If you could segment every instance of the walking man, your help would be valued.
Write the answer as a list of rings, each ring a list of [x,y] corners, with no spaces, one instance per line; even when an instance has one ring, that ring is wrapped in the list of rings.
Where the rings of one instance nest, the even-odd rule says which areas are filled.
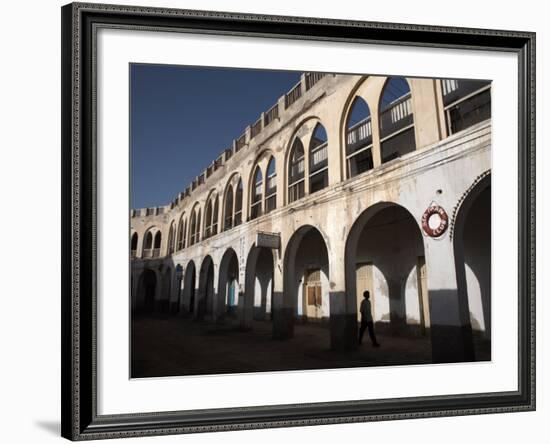
[[[361,319],[361,323],[358,342],[361,346],[363,336],[366,328],[368,330],[369,336],[373,346],[378,347],[381,345],[377,342],[375,334],[372,315],[370,298],[370,294],[367,289],[363,294],[364,299],[361,303],[360,307]]]

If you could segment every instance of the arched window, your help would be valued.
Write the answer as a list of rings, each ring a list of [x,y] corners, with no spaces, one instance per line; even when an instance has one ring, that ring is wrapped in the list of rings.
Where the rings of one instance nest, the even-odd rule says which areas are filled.
[[[174,241],[175,235],[175,223],[173,220],[170,226],[168,240],[168,254],[172,254],[174,252],[175,246],[175,239]]]
[[[131,238],[131,257],[134,258],[136,257],[137,248],[138,240],[138,234],[135,232],[134,232]]]
[[[242,222],[242,204],[243,188],[242,181],[240,178],[237,187],[236,192],[235,203],[234,226],[239,226]]]
[[[288,175],[288,197],[289,203],[293,202],[303,197],[305,192],[304,181],[305,168],[304,155],[304,150],[303,145],[300,139],[296,138],[293,143],[291,150]]]
[[[142,256],[146,258],[147,257],[151,257],[152,255],[153,241],[152,231],[148,231],[145,236],[145,240],[143,245],[143,249]]]
[[[153,256],[153,257],[157,257],[160,255],[161,239],[161,233],[159,229],[155,235],[154,239]]]
[[[227,189],[225,197],[224,210],[224,225],[223,229],[226,230],[231,229],[233,225],[233,188],[230,184]]]
[[[407,80],[402,77],[392,77],[387,80],[383,89],[379,105],[380,115],[381,159],[383,164],[384,163],[416,150],[415,142],[414,127],[411,94]]]
[[[198,209],[198,204],[193,209],[191,215],[190,220],[189,239],[190,237],[189,246],[193,245],[198,242],[198,237],[197,235],[200,230],[200,216],[198,216],[200,213]]]
[[[447,127],[449,135],[465,129],[475,124],[491,118],[491,81],[473,80],[442,79],[441,82],[446,120]]]
[[[253,176],[254,178],[251,191],[250,217],[250,219],[254,219],[262,215],[262,199],[263,195],[262,191],[263,187],[263,178],[261,168],[257,165]]]
[[[185,248],[187,244],[187,219],[185,219],[184,224],[183,233],[183,237],[182,248]]]
[[[213,213],[212,220],[212,235],[216,235],[218,231],[218,221],[219,207],[218,202],[219,200],[217,195],[216,194],[215,200]]]
[[[328,186],[328,141],[325,128],[319,122],[315,128],[312,136],[309,148],[309,193],[311,194],[320,190]]]
[[[212,204],[212,200],[210,199],[207,204],[206,210],[205,213],[205,228],[203,238],[205,239],[211,236],[212,232],[212,215],[213,211]]]
[[[197,222],[195,234],[195,241],[196,243],[200,242],[200,235],[201,217],[201,211],[199,207],[197,215]]]
[[[276,208],[276,195],[277,191],[276,178],[276,164],[275,159],[272,155],[268,163],[266,174],[266,181],[265,204],[265,212],[266,214]]]
[[[184,215],[183,213],[180,219],[178,227],[177,240],[177,251],[181,250],[185,248],[186,242],[186,218],[185,220]]]
[[[205,225],[204,238],[207,238],[217,234],[217,229],[218,207],[218,200],[217,195],[213,195],[213,196],[209,198],[205,215]]]
[[[353,102],[347,121],[346,128],[346,159],[347,177],[350,178],[369,170],[373,168],[372,143],[372,125],[370,109],[367,103],[360,97],[356,97]]]

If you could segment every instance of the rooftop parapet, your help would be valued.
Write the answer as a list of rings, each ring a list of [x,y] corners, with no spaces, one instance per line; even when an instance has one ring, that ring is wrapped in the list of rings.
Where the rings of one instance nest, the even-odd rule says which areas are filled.
[[[260,117],[251,125],[246,128],[244,133],[240,135],[237,139],[234,139],[230,148],[226,149],[200,175],[196,177],[188,187],[181,193],[166,207],[155,207],[157,208],[170,209],[174,208],[200,186],[204,184],[207,178],[223,165],[236,153],[249,145],[250,140],[258,136],[264,129],[275,121],[279,119],[282,112],[296,103],[300,101],[304,94],[316,85],[327,73],[311,72],[302,74],[299,82],[291,88],[288,92],[281,96],[275,104],[265,112],[261,113]],[[150,210],[150,208],[132,210],[132,217],[136,217]]]

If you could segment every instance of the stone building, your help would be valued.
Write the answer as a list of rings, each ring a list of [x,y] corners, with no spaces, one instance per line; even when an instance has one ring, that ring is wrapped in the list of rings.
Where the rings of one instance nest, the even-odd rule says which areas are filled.
[[[255,319],[272,322],[273,338],[286,339],[293,337],[295,322],[327,322],[327,348],[346,350],[357,347],[358,307],[364,289],[370,290],[376,327],[398,334],[431,335],[433,362],[474,360],[474,338],[491,339],[491,202],[490,183],[491,161],[491,115],[490,82],[478,81],[304,73],[300,82],[263,113],[168,206],[131,210],[131,302],[133,311],[157,310],[188,315],[213,323],[232,316],[248,329]]]

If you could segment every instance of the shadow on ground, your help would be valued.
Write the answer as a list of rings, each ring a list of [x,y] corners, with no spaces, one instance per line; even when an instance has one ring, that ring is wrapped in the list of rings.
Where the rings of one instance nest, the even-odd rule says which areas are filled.
[[[337,352],[329,349],[330,335],[327,325],[314,323],[296,324],[294,338],[284,341],[272,339],[272,324],[268,321],[255,321],[250,330],[242,331],[234,319],[215,324],[205,321],[196,321],[175,316],[162,316],[134,317],[132,321],[132,373],[132,378],[169,376],[217,374],[293,370],[363,367],[373,366],[423,364],[432,363],[430,337],[415,335],[393,334],[378,332],[378,340],[383,345],[379,348],[372,347],[367,338],[357,350],[348,352]]]

